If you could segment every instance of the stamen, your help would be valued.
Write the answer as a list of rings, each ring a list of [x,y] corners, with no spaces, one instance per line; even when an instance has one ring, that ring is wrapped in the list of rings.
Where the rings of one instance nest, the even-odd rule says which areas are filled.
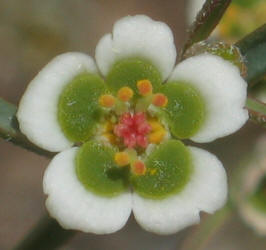
[[[159,144],[163,139],[166,133],[164,130],[160,130],[149,134],[149,141],[150,143]]]
[[[146,95],[152,94],[152,89],[153,91],[152,85],[150,81],[145,79],[146,80],[141,80],[137,82],[137,87],[139,91],[139,94],[143,96],[148,96]]]
[[[122,167],[128,165],[130,162],[130,158],[128,154],[129,153],[123,152],[119,152],[115,154],[115,161],[118,166]]]
[[[99,103],[102,107],[109,108],[113,107],[115,103],[115,99],[112,95],[108,94],[103,94],[105,95],[100,96],[99,101]]]
[[[154,119],[151,119],[148,121],[152,129],[152,132],[149,134],[148,138],[150,143],[158,144],[162,141],[166,134],[166,130],[164,128],[161,124],[161,123]]]
[[[128,101],[133,97],[134,93],[132,89],[128,87],[124,87],[120,88],[117,95],[119,99],[120,100],[124,102],[127,102]]]
[[[164,94],[158,93],[154,95],[153,98],[152,102],[153,104],[154,105],[158,107],[164,107],[166,106],[168,102],[168,99]]]
[[[145,174],[147,170],[145,165],[144,162],[143,162],[140,160],[136,160],[131,166],[131,170],[133,173],[133,174],[141,176],[139,175],[145,175]]]
[[[107,138],[107,139],[111,144],[115,144],[116,142],[116,138],[114,134],[113,135],[113,131],[114,125],[109,121],[107,121],[104,125],[104,131],[103,136]]]

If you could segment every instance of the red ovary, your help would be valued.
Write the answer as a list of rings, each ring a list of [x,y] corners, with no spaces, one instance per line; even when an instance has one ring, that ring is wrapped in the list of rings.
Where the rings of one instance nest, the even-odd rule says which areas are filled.
[[[151,130],[151,127],[147,121],[145,113],[141,112],[133,114],[132,114],[128,112],[120,116],[119,122],[114,128],[114,134],[118,136],[119,137],[123,138],[123,142],[126,147],[131,148],[138,146],[145,148],[148,146],[148,142],[147,135]]]

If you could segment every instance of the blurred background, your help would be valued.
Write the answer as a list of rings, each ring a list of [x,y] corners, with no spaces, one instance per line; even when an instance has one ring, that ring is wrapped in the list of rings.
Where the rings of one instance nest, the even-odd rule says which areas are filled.
[[[177,48],[181,47],[186,37],[186,20],[187,0],[69,0],[29,0],[25,1],[17,0],[0,0],[0,97],[14,104],[18,103],[28,83],[46,63],[58,54],[69,51],[81,51],[94,56],[94,50],[99,39],[107,32],[111,32],[113,23],[118,19],[126,15],[145,14],[155,19],[167,23],[173,31]],[[0,250],[10,249],[26,234],[45,212],[44,202],[45,198],[42,192],[42,177],[49,160],[20,148],[0,138]],[[183,250],[193,238],[193,234],[199,230],[209,216],[202,214],[202,224],[191,227],[177,234],[169,236],[159,236],[146,232],[137,225],[132,215],[126,226],[117,233],[105,236],[80,233],[76,234],[61,250],[108,250],[112,249],[119,250],[173,250],[180,249],[184,242]],[[222,226],[212,232],[202,249],[211,250],[266,250],[266,239],[256,234],[249,226],[242,222],[238,214],[234,212],[227,215]],[[230,185],[232,173],[241,163],[241,159],[252,151],[257,139],[263,135],[266,131],[248,122],[245,127],[232,136],[217,140],[212,144],[199,145],[217,155],[227,169]]]

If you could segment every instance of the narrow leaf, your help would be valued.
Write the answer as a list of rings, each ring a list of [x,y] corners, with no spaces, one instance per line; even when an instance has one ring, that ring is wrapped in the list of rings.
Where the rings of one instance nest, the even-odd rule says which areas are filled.
[[[75,231],[63,229],[57,222],[46,214],[29,233],[14,249],[15,250],[49,250],[56,249],[61,246],[75,234]]]
[[[248,84],[253,85],[263,78],[266,74],[266,23],[259,28],[236,43],[236,45],[240,50],[246,61],[246,65],[248,69],[247,71],[247,75],[246,80],[250,83]]]
[[[181,250],[201,250],[205,249],[208,242],[224,225],[226,221],[227,221],[231,218],[233,214],[233,210],[231,204],[227,203],[222,209],[218,211],[213,215],[211,215],[206,218],[201,223],[195,231],[188,235],[183,244],[181,248]]]
[[[250,97],[248,99],[247,97],[246,108],[248,109],[249,113],[250,120],[266,128],[266,104]]]
[[[206,0],[206,1],[201,10],[198,14],[194,23],[193,23],[191,29],[190,27],[188,38],[183,49],[183,53],[192,45],[197,42],[204,40],[206,40],[210,34],[214,29],[219,22],[227,8],[231,2],[233,0]]]
[[[16,118],[16,113],[17,109],[15,105],[12,104],[7,102],[0,98],[0,137],[1,137],[7,141],[13,142],[15,144],[34,152],[41,155],[51,158],[54,154],[54,153],[49,152],[40,148],[34,144],[29,141],[19,130],[18,126],[18,122]]]

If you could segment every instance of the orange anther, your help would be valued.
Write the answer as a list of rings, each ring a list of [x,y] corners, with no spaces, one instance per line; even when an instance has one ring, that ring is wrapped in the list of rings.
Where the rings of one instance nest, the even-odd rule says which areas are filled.
[[[117,95],[120,100],[124,102],[126,102],[130,100],[132,98],[134,93],[132,89],[128,87],[123,87],[121,88],[120,88]]]
[[[154,144],[158,144],[164,139],[166,132],[164,129],[163,130],[159,130],[155,132],[150,133],[148,137],[149,142]]]
[[[125,166],[128,165],[130,161],[130,157],[129,157],[128,153],[124,152],[117,152],[115,155],[115,161],[117,165],[123,167],[121,166]]]
[[[103,94],[105,95],[100,96],[99,100],[99,104],[103,107],[109,108],[113,107],[115,103],[115,98],[111,95],[107,94]]]
[[[145,175],[146,171],[146,167],[144,163],[140,160],[136,160],[132,165],[132,172],[136,175]]]
[[[158,107],[164,107],[166,106],[168,102],[168,99],[164,94],[158,93],[154,95],[153,98],[152,102],[153,104],[154,105]]]
[[[139,91],[140,95],[145,96],[146,96],[152,93],[152,88],[153,90],[151,82],[148,80],[141,80],[137,82],[137,87]]]

